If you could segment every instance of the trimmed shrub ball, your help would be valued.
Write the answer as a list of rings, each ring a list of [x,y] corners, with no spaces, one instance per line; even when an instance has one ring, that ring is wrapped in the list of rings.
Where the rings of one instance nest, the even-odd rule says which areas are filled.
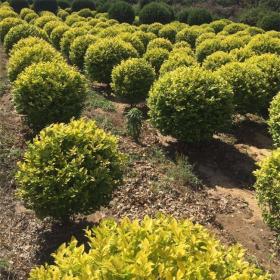
[[[64,63],[52,62],[41,62],[27,67],[18,77],[12,86],[12,93],[13,99],[17,112],[25,116],[27,124],[33,129],[37,131],[52,123],[61,122],[68,122],[71,118],[79,116],[83,107],[87,90],[87,86],[85,78],[73,68]]]
[[[199,67],[181,67],[164,75],[155,82],[149,94],[148,103],[150,117],[153,124],[165,135],[170,135],[178,139],[187,143],[193,143],[200,142],[211,139],[214,133],[219,131],[228,127],[230,123],[233,110],[233,105],[232,101],[233,97],[232,91],[230,86],[226,81],[216,74]]]
[[[32,9],[28,8],[23,8],[22,10],[21,8],[20,14],[20,18],[23,19],[24,19],[26,15],[30,13],[34,13],[34,11]]]
[[[50,35],[50,39],[52,43],[56,49],[60,50],[60,43],[64,33],[70,29],[70,27],[64,24],[60,24],[60,25],[53,29],[53,30]]]
[[[97,41],[97,37],[93,35],[84,35],[80,36],[75,39],[74,40],[71,45],[70,48],[69,56],[71,63],[77,66],[81,69],[83,69],[84,65],[84,62],[85,54],[89,46]]]
[[[246,260],[244,249],[237,245],[233,246],[224,246],[205,228],[188,220],[178,220],[170,216],[159,215],[152,219],[147,216],[142,220],[131,220],[125,218],[117,222],[112,219],[105,219],[95,228],[86,231],[89,247],[89,251],[74,238],[68,245],[63,244],[54,255],[54,264],[34,268],[30,273],[29,280],[46,279],[98,279],[125,279],[129,280],[136,279],[159,279],[163,280],[172,279],[207,279],[235,279],[270,280],[270,276]],[[115,268],[117,261],[119,269]],[[72,267],[75,262],[75,271]]]
[[[34,0],[33,5],[34,6],[34,10],[38,13],[42,11],[49,11],[55,13],[56,13],[58,9],[58,5],[57,0]]]
[[[196,57],[199,62],[203,62],[208,56],[218,51],[222,51],[224,47],[222,41],[219,39],[206,39],[206,40],[199,44],[196,49]]]
[[[272,137],[274,146],[276,147],[280,147],[280,94],[278,93],[273,99],[270,105],[269,112],[269,121],[268,119],[269,130]]]
[[[20,11],[24,8],[29,8],[29,4],[27,0],[9,0],[9,3],[14,10],[15,11],[18,13],[20,13]]]
[[[92,10],[95,10],[95,4],[93,0],[74,0],[72,3],[72,11],[78,11],[83,9],[88,8]]]
[[[145,100],[147,96],[151,86],[155,78],[155,73],[153,68],[148,62],[141,58],[132,58],[127,60],[123,61],[113,69],[112,74],[112,83],[111,85],[116,95],[122,97],[132,104]]]
[[[264,54],[257,56],[253,56],[246,61],[249,64],[256,65],[262,72],[265,76],[267,80],[267,83],[269,86],[268,90],[269,98],[268,102],[270,102],[275,95],[280,91],[280,59],[279,55],[273,54]]]
[[[114,19],[122,23],[124,22],[132,24],[135,18],[135,14],[134,10],[132,6],[126,2],[122,1],[117,1],[117,2],[112,4],[108,12],[109,17],[110,19]]]
[[[158,38],[151,40],[147,46],[147,50],[150,50],[154,48],[161,48],[165,49],[169,51],[171,51],[173,47],[172,43],[167,39],[163,38]]]
[[[3,43],[4,39],[4,38],[11,28],[21,24],[25,23],[22,19],[11,17],[10,17],[3,19],[0,23],[0,38]]]
[[[174,71],[176,69],[183,66],[187,67],[194,66],[198,64],[194,57],[187,54],[186,52],[182,51],[180,49],[172,53],[171,52],[168,58],[162,65],[160,69],[160,74],[161,76],[168,72]]]
[[[259,169],[254,173],[256,177],[256,182],[254,186],[256,190],[257,198],[260,207],[262,211],[262,215],[265,221],[273,230],[280,231],[280,148],[276,149],[269,156],[258,163]]]
[[[169,6],[161,3],[153,2],[144,6],[142,10],[140,11],[139,15],[139,19],[141,23],[146,24],[150,24],[156,22],[165,24],[170,22],[173,20],[174,16],[173,12]]]
[[[131,44],[118,39],[101,39],[94,44],[89,47],[86,53],[85,58],[85,65],[86,71],[89,77],[93,80],[103,83],[109,84],[111,81],[111,75],[113,68],[117,65],[123,60],[134,57],[138,57],[137,51],[133,48]]]
[[[204,60],[203,65],[206,69],[214,71],[215,70],[217,70],[222,66],[228,63],[232,62],[236,60],[234,56],[233,55],[226,52],[220,51],[218,51],[210,55]]]
[[[97,127],[94,121],[87,121],[83,119],[71,121],[69,124],[53,124],[41,131],[39,135],[28,146],[23,159],[18,165],[19,170],[16,175],[17,186],[19,187],[18,194],[22,199],[27,207],[35,211],[36,215],[41,218],[50,217],[57,219],[65,220],[76,214],[87,214],[97,209],[107,201],[113,189],[120,184],[122,176],[123,155],[117,150],[117,138],[111,135],[106,134],[103,130]]]
[[[155,70],[155,71],[158,76],[159,72],[159,71],[163,63],[167,60],[169,55],[169,51],[165,49],[161,48],[153,48],[149,50],[144,54],[143,58],[149,62]]]
[[[45,24],[43,28],[45,30],[49,37],[50,37],[50,36],[52,32],[58,25],[63,24],[61,21],[57,20],[52,20],[54,21],[50,21]]]
[[[63,37],[61,39],[60,43],[60,47],[61,51],[65,57],[69,57],[69,53],[71,44],[78,36],[81,36],[87,34],[87,29],[85,28],[75,27],[77,28],[72,28],[63,33]]]
[[[41,16],[34,21],[34,25],[38,27],[43,29],[45,25],[49,22],[54,21],[61,21],[60,18],[57,17],[52,15],[43,15],[45,16]]]
[[[131,44],[136,50],[141,57],[144,54],[145,50],[145,49],[144,45],[138,37],[133,34],[135,33],[124,32],[126,33],[122,33],[118,36],[116,37],[122,40]]]
[[[38,18],[39,18],[39,15],[34,12],[35,13],[30,13],[25,16],[24,19],[25,21],[31,24]]]
[[[205,10],[206,9],[196,8],[191,8],[190,10],[189,8],[188,20],[188,24],[191,25],[200,25],[205,23],[209,23],[212,21],[212,17],[209,11]]]
[[[35,63],[52,61],[55,62],[66,62],[61,54],[54,48],[50,45],[42,44],[39,43],[34,45],[26,46],[13,52],[9,59],[8,64],[8,77],[11,82],[15,81],[20,73],[26,68],[31,65]]]
[[[265,74],[255,65],[244,62],[245,63],[237,62],[233,62],[225,65],[220,68],[218,72],[231,86],[233,90],[234,94],[234,100],[235,108],[237,112],[243,114],[250,113],[254,113],[263,114],[268,107],[269,101],[268,83]]]
[[[35,26],[27,24],[21,24],[14,27],[12,27],[6,35],[4,41],[4,46],[5,50],[7,53],[12,49],[13,45],[17,43],[20,39],[26,38],[30,36],[44,39],[48,41],[48,37],[47,33],[43,30]]]

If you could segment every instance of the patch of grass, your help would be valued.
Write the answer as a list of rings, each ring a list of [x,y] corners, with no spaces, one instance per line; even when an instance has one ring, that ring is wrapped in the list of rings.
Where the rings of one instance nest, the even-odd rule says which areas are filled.
[[[178,155],[175,164],[169,167],[167,171],[167,176],[177,183],[178,184],[196,189],[200,188],[202,185],[202,181],[195,175],[193,171],[193,167],[189,162],[187,157],[182,155]]]
[[[92,108],[95,109],[99,108],[107,112],[115,112],[116,110],[115,106],[114,106],[113,102],[112,102],[100,94],[94,91],[90,91],[89,96],[88,94],[87,106]]]
[[[2,259],[0,259],[0,269],[4,269],[8,268],[8,262],[6,260]]]
[[[96,122],[97,126],[103,129],[107,132],[109,132],[116,135],[124,135],[125,133],[125,131],[121,129],[116,127],[113,123],[111,119],[109,117],[102,115],[98,115],[93,117]]]

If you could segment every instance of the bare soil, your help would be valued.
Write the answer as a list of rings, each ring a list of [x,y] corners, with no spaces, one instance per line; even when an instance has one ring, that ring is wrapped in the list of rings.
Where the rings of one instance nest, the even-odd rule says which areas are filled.
[[[129,156],[123,185],[114,191],[110,204],[86,217],[79,217],[73,222],[66,224],[55,223],[48,219],[41,221],[36,218],[33,212],[25,208],[15,195],[16,188],[13,177],[16,167],[16,161],[20,159],[24,150],[28,132],[21,119],[16,113],[12,105],[9,88],[0,96],[0,259],[7,261],[8,266],[0,271],[0,279],[26,279],[31,268],[37,265],[52,261],[51,255],[62,243],[70,240],[71,236],[75,236],[80,242],[84,242],[83,231],[86,227],[96,225],[105,217],[113,217],[117,219],[126,216],[133,218],[141,218],[145,215],[155,215],[160,211],[181,218],[189,218],[208,227],[225,245],[239,243],[247,249],[248,259],[272,273],[274,279],[280,279],[280,260],[276,236],[262,221],[261,213],[256,201],[253,188],[254,180],[252,173],[256,168],[256,162],[269,154],[272,148],[271,141],[264,121],[254,116],[238,117],[232,130],[214,137],[212,141],[196,146],[184,145],[169,137],[164,137],[146,121],[142,133],[140,143],[135,143],[125,132],[125,121],[124,112],[127,105],[111,97],[115,110],[109,111],[89,106],[85,109],[84,116],[97,119],[105,129],[118,135],[120,149]],[[194,189],[171,180],[167,175],[170,167],[174,162],[176,154],[184,154],[195,167],[195,172],[203,182],[203,188]],[[5,79],[5,56],[0,48],[0,78]]]

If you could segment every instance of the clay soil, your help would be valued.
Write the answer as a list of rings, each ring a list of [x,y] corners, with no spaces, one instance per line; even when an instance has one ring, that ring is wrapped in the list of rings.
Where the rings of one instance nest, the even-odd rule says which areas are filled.
[[[15,195],[14,175],[17,161],[21,158],[27,141],[32,139],[28,130],[23,124],[21,116],[17,115],[12,104],[9,87],[6,80],[6,57],[0,49],[0,79],[5,86],[0,94],[0,256],[0,260],[6,260],[6,266],[0,270],[0,279],[26,279],[31,268],[46,262],[52,262],[51,254],[64,242],[68,242],[73,235],[81,242],[85,242],[83,235],[85,227],[97,225],[104,217],[113,217],[117,219],[126,216],[140,219],[145,215],[155,216],[159,211],[181,218],[188,218],[207,227],[226,245],[239,243],[246,248],[248,260],[271,272],[274,279],[280,279],[280,260],[276,235],[262,221],[261,213],[256,201],[253,187],[254,179],[252,173],[256,168],[256,162],[269,154],[272,148],[271,141],[264,121],[255,116],[237,117],[231,130],[219,135],[215,135],[212,141],[195,146],[185,145],[169,137],[164,137],[150,125],[148,121],[145,121],[140,141],[136,143],[126,135],[125,124],[125,111],[128,106],[112,97],[107,97],[110,107],[93,105],[92,100],[88,102],[84,112],[85,117],[96,119],[104,129],[118,136],[120,149],[129,156],[123,185],[114,191],[111,202],[106,206],[86,217],[79,217],[67,224],[60,224],[47,219],[42,221],[36,218],[33,212],[25,208]],[[184,155],[194,167],[194,172],[203,183],[195,188],[187,185],[171,177],[168,170],[176,167],[176,155]],[[103,99],[104,93],[99,87],[95,96]]]

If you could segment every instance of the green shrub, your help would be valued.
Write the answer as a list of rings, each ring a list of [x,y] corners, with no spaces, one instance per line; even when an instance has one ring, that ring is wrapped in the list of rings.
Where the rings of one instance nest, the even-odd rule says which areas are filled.
[[[85,18],[92,18],[95,14],[95,12],[88,8],[85,8],[77,12],[77,16],[78,15]]]
[[[117,65],[123,60],[127,59],[131,57],[137,57],[138,55],[137,51],[133,48],[131,44],[118,39],[102,39],[98,41],[97,40],[96,44],[90,46],[87,51],[85,57],[85,63],[86,71],[90,78],[98,82],[110,84],[111,80],[111,75],[113,68]]]
[[[232,93],[230,85],[218,75],[207,70],[197,67],[180,67],[173,71],[162,76],[153,86],[149,94],[148,103],[152,123],[165,135],[170,135],[179,139],[185,142],[199,142],[210,139],[214,133],[222,129],[226,128],[231,120],[232,110]]]
[[[29,23],[33,23],[38,17],[39,19],[39,15],[34,12],[35,13],[30,13],[25,16],[24,20]]]
[[[279,147],[280,147],[280,94],[278,93],[273,99],[270,105],[269,112],[269,121],[268,119],[269,130],[273,140],[274,146]]]
[[[36,37],[34,37],[31,36],[21,39],[15,44],[14,45],[12,49],[9,53],[10,57],[13,56],[14,53],[24,48],[29,46],[44,45],[45,45],[47,49],[50,45],[46,40]]]
[[[274,53],[280,55],[280,39],[271,37],[272,36],[268,36],[265,34],[261,34],[253,37],[251,41],[249,42],[248,47],[251,50],[257,54]]]
[[[230,20],[226,19],[219,19],[221,20],[216,20],[210,23],[209,26],[214,29],[215,33],[218,33],[222,31],[226,25],[230,24],[231,22]]]
[[[57,14],[57,16],[63,20],[64,22],[66,19],[68,15],[69,17],[69,13],[64,10],[60,9]]]
[[[184,9],[178,13],[176,17],[178,21],[185,23],[188,23],[189,11],[189,9]]]
[[[231,54],[235,59],[237,61],[243,62],[251,57],[256,55],[256,53],[246,47],[242,47],[244,48],[234,49],[229,52],[230,56]]]
[[[57,26],[61,24],[64,25],[64,23],[61,23],[63,22],[56,20],[52,20],[54,21],[50,21],[45,24],[43,28],[45,32],[49,35],[47,36],[50,36],[52,32]]]
[[[59,62],[65,62],[61,54],[50,45],[48,45],[45,43],[37,43],[37,44],[24,47],[13,52],[9,59],[8,64],[8,77],[11,82],[15,81],[20,73],[26,68],[31,65],[35,63],[52,61]]]
[[[280,231],[280,182],[280,150],[279,148],[273,151],[268,157],[264,159],[259,163],[259,169],[255,171],[256,181],[255,186],[258,202],[261,208],[263,217],[265,221],[270,227],[278,232]]]
[[[243,10],[239,16],[239,18],[241,22],[252,26],[256,26],[259,21],[265,16],[266,16],[268,12],[267,10],[262,8],[263,7],[254,7],[247,9]]]
[[[7,53],[12,49],[13,45],[17,43],[20,39],[26,38],[30,36],[35,37],[41,38],[47,40],[48,40],[48,37],[45,31],[35,26],[27,24],[21,24],[14,27],[12,27],[6,35],[4,41],[4,46],[5,50]]]
[[[188,220],[177,220],[172,217],[160,215],[153,219],[146,216],[142,221],[136,220],[131,221],[127,218],[122,219],[119,223],[113,220],[105,220],[95,229],[86,231],[86,235],[89,241],[89,251],[86,251],[84,246],[78,246],[78,241],[74,238],[67,247],[64,243],[54,255],[54,265],[47,265],[36,268],[31,271],[29,280],[46,279],[65,279],[69,278],[82,279],[125,279],[178,279],[216,279],[234,279],[271,280],[270,276],[246,261],[244,250],[238,245],[227,247],[222,245],[201,225],[195,224]],[[72,268],[75,262],[75,269]]]
[[[120,182],[122,175],[122,166],[123,156],[117,151],[117,140],[114,136],[108,135],[101,129],[97,127],[94,121],[81,120],[72,120],[69,124],[54,124],[42,130],[38,136],[28,146],[27,150],[24,155],[23,161],[19,163],[16,178],[19,189],[18,194],[23,200],[27,207],[34,210],[36,214],[41,218],[50,216],[56,219],[65,219],[79,213],[86,214],[97,209],[107,201],[112,191]]]
[[[240,23],[231,23],[227,25],[226,25],[223,30],[224,31],[228,33],[229,34],[234,34],[240,31],[241,31],[245,30],[248,26],[248,25]]]
[[[171,9],[168,5],[164,5],[163,3],[151,2],[143,7],[140,12],[139,15],[139,19],[141,23],[148,24],[154,23],[156,22],[165,24],[170,22],[174,19],[174,15]]]
[[[114,19],[122,23],[122,22],[126,22],[132,24],[135,18],[135,13],[132,6],[126,2],[124,1],[118,1],[114,3],[113,3],[108,11],[109,17],[110,19]]]
[[[38,18],[34,21],[34,25],[40,28],[44,28],[45,24],[49,23],[47,22],[55,21],[59,21],[61,20],[57,17],[52,15],[45,15],[47,16],[42,16]]]
[[[20,18],[23,19],[24,19],[26,15],[30,13],[34,13],[34,11],[32,9],[28,8],[23,8],[22,10],[21,8],[20,14]]]
[[[265,76],[267,80],[267,84],[269,85],[268,91],[269,97],[269,101],[271,101],[274,96],[280,91],[280,58],[278,55],[274,54],[262,54],[264,55],[257,56],[253,56],[249,59],[247,61],[248,64],[256,65],[261,71]]]
[[[231,54],[222,51],[218,51],[210,55],[204,60],[203,65],[206,69],[214,71],[215,70],[217,70],[222,66],[228,63],[235,61],[235,57]]]
[[[204,41],[208,39],[213,39],[217,38],[215,33],[213,32],[206,32],[208,33],[203,33],[197,37],[195,41],[195,45],[197,46],[203,42]]]
[[[65,57],[69,57],[69,53],[71,44],[78,36],[81,36],[87,34],[87,30],[85,28],[81,28],[77,27],[76,28],[72,28],[63,33],[63,35],[60,42],[60,47],[61,51]]]
[[[9,17],[4,19],[0,22],[0,38],[3,43],[4,39],[4,38],[7,33],[8,33],[11,28],[24,23],[25,22],[21,19],[13,17]]]
[[[81,69],[83,69],[84,65],[84,60],[85,54],[89,46],[97,41],[97,37],[93,35],[84,35],[77,37],[71,44],[70,49],[69,56],[71,63],[77,66]]]
[[[56,49],[60,50],[60,42],[62,38],[64,33],[70,29],[70,27],[62,24],[53,29],[53,30],[50,35],[50,39],[52,43],[55,47]]]
[[[263,18],[259,20],[258,25],[260,27],[265,30],[273,30],[280,31],[280,14],[278,13],[268,13],[270,14],[263,17]]]
[[[81,113],[86,95],[86,82],[83,76],[74,69],[64,63],[54,62],[40,62],[42,63],[33,64],[25,69],[18,77],[12,86],[12,93],[17,112],[25,116],[28,124],[31,127],[35,130],[39,130],[44,127],[52,123],[59,122],[67,122],[73,117],[78,117]]]
[[[132,137],[136,142],[139,142],[139,140],[143,123],[143,113],[137,108],[131,108],[126,115],[127,129],[128,135]]]
[[[205,9],[199,8],[191,8],[189,11],[188,20],[188,24],[191,25],[200,25],[205,23],[209,23],[212,21],[212,17],[210,13],[210,12]]]
[[[88,8],[92,10],[96,9],[95,8],[95,4],[93,0],[74,0],[72,3],[72,10],[74,11],[78,11],[83,9]]]
[[[152,66],[157,74],[158,74],[161,67],[165,60],[167,60],[169,55],[169,51],[165,49],[161,48],[153,48],[149,50],[144,54],[143,58],[149,62]]]
[[[125,99],[131,104],[137,103],[137,102],[145,100],[147,96],[151,86],[155,78],[155,74],[154,70],[150,64],[141,58],[133,58],[123,61],[113,69],[112,74],[112,82],[111,86],[117,96],[123,97]]]
[[[180,49],[172,53],[170,53],[169,57],[162,65],[160,69],[160,75],[164,75],[165,73],[170,72],[178,68],[183,66],[188,67],[197,65],[197,62],[194,57],[189,55],[184,51],[181,51]]]
[[[209,32],[205,29],[200,27],[186,27],[176,34],[176,42],[186,41],[187,42],[191,45],[192,48],[195,48],[197,38],[202,34],[204,33],[208,33]]]
[[[29,8],[29,4],[27,0],[9,0],[9,3],[14,10],[15,12],[20,13],[20,11],[24,8]]]
[[[33,0],[33,4],[34,10],[38,13],[42,11],[49,11],[55,13],[57,12],[58,8],[57,0]]]
[[[160,29],[159,33],[159,37],[165,38],[166,39],[173,43],[174,43],[176,38],[177,32],[178,32],[183,29],[182,25],[174,24],[176,23],[170,23],[172,24],[167,24]]]
[[[244,62],[244,63],[237,62],[233,62],[225,65],[218,70],[218,72],[231,86],[233,90],[234,94],[234,103],[236,107],[236,111],[243,114],[250,113],[257,113],[261,114],[266,111],[269,103],[269,98],[268,85],[267,80],[264,73],[255,65]]]
[[[136,30],[133,35],[139,38],[143,44],[145,48],[145,50],[147,46],[150,41],[156,38],[156,35],[155,34],[151,32],[137,31]]]
[[[196,51],[196,55],[197,59],[199,62],[203,62],[208,56],[218,51],[224,50],[223,49],[223,44],[221,40],[219,39],[215,39],[207,39],[197,46]]]
[[[80,22],[86,22],[86,19],[80,16],[76,13],[72,13],[74,14],[71,14],[68,16],[67,17],[65,20],[65,24],[68,24],[66,25],[72,26],[74,23],[82,21]]]
[[[4,19],[9,17],[13,17],[17,18],[20,16],[17,13],[10,9],[5,9],[1,8],[0,11],[0,21]]]
[[[57,0],[57,1],[59,8],[64,9],[69,8],[71,6],[71,2],[68,0]]]
[[[173,47],[171,42],[167,39],[161,38],[157,38],[152,40],[148,43],[147,48],[147,50],[150,50],[154,48],[161,48],[165,49],[169,51],[171,51]]]
[[[142,42],[138,37],[133,34],[126,32],[124,33],[122,33],[118,36],[116,37],[122,40],[131,44],[136,50],[141,57],[144,54],[145,50],[144,44]]]

